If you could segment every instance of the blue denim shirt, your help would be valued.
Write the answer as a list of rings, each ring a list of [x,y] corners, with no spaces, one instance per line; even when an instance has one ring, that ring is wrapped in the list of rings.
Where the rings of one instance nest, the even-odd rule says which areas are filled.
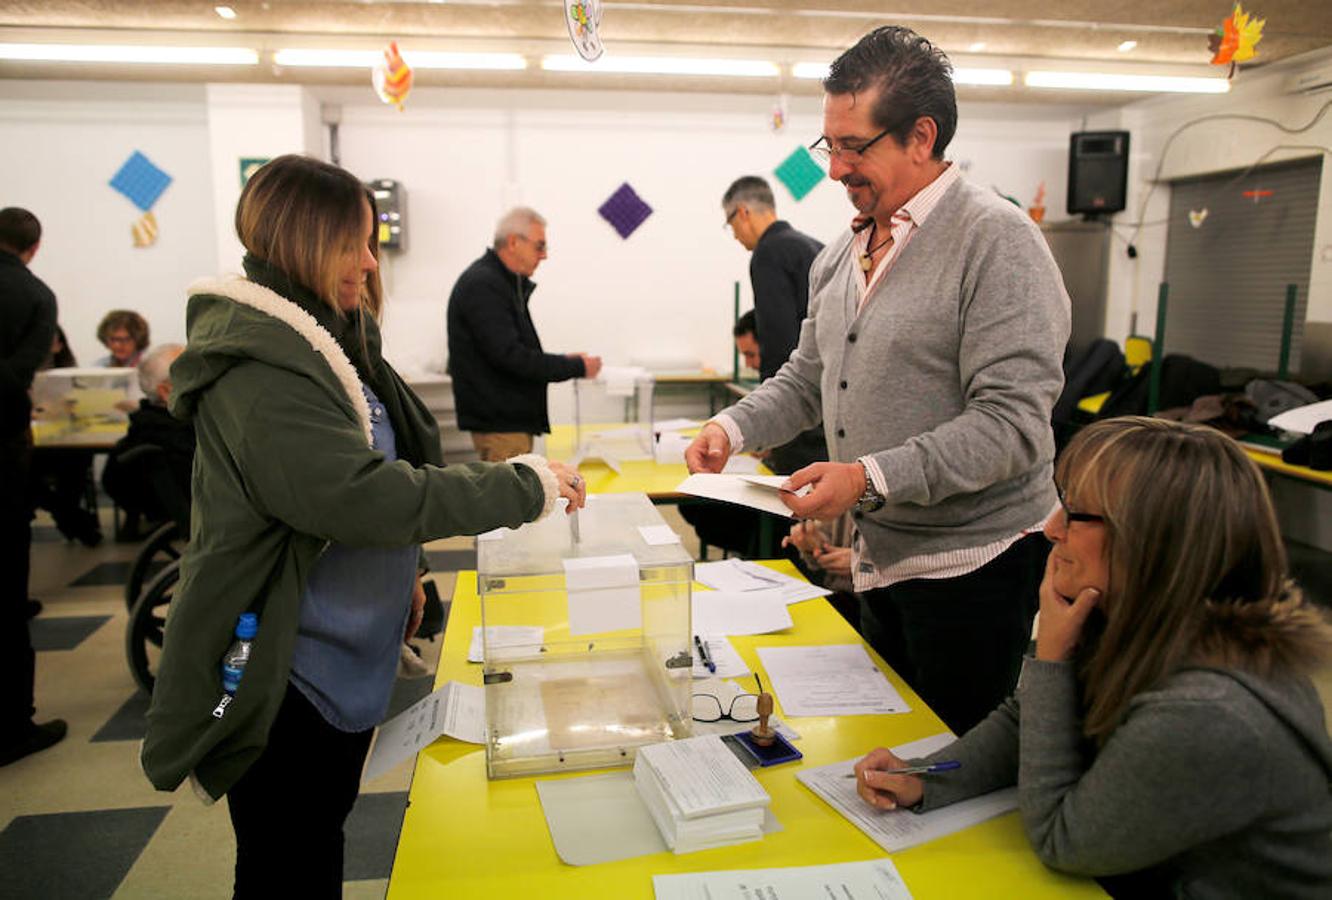
[[[293,653],[290,680],[332,726],[347,732],[360,732],[378,725],[387,711],[406,626],[420,548],[354,547],[331,542],[314,564],[302,598],[298,634]],[[397,459],[395,433],[384,406],[367,386],[361,385],[370,408],[374,447],[390,462]]]

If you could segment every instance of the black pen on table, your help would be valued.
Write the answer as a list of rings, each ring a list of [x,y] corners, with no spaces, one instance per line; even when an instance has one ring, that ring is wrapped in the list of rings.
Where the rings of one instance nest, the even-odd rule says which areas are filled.
[[[875,769],[869,770],[880,774],[897,775],[909,775],[930,774],[960,769],[962,764],[958,761],[942,761],[937,763],[915,766],[911,766],[888,769]],[[856,773],[851,773],[844,776],[846,778],[856,778]]]
[[[705,642],[697,635],[694,635],[694,641],[701,660],[703,664],[710,672],[715,674],[716,670],[716,665],[711,656]]]

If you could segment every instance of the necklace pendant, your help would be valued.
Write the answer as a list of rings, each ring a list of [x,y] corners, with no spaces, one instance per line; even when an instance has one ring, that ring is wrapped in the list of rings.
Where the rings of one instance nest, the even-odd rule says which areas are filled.
[[[867,273],[871,271],[873,266],[873,261],[871,255],[867,253],[862,253],[859,258],[859,263],[863,272]]]

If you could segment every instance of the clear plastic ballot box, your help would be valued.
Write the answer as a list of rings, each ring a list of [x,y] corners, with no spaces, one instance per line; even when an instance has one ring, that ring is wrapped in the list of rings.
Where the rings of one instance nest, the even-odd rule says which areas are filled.
[[[644,494],[593,495],[574,519],[557,509],[545,520],[478,538],[478,582],[483,630],[487,770],[490,778],[628,765],[641,745],[690,736],[692,560],[680,543],[649,543],[641,528],[665,529],[665,523]]]

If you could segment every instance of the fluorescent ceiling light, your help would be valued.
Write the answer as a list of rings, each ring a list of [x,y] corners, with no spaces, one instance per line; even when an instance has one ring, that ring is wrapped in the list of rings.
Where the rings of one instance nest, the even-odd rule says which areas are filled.
[[[987,43],[983,41],[977,41],[972,43],[968,47],[968,52],[977,53],[985,49]]]
[[[6,44],[0,44],[0,59],[11,60],[68,62],[175,64],[192,65],[253,65],[258,63],[258,52],[252,49],[228,47],[193,47],[138,45]]]
[[[562,72],[591,72],[631,74],[690,75],[742,77],[777,77],[781,72],[775,63],[759,60],[690,58],[684,57],[618,57],[606,55],[591,64],[574,55],[553,55],[542,58],[542,70]]]
[[[223,5],[214,6],[215,13],[220,17],[227,20],[234,20],[237,16],[236,11],[231,7]]]
[[[1119,52],[1129,52],[1137,47],[1137,40],[1127,40],[1120,43],[1117,48]]]
[[[1221,77],[1201,77],[1049,71],[1031,71],[1026,74],[1024,82],[1028,87],[1104,91],[1203,93],[1227,93],[1230,88],[1229,80]]]
[[[954,84],[965,85],[1007,86],[1013,84],[1014,78],[1012,71],[1004,69],[959,67],[953,71]],[[821,63],[796,63],[792,69],[792,76],[802,79],[822,79],[828,77],[829,65]]]
[[[404,51],[401,56],[410,67],[418,69],[448,69],[521,70],[527,67],[526,59],[521,54],[505,53],[466,53],[419,51]],[[296,49],[279,49],[274,56],[274,62],[280,66],[295,67],[351,68],[371,68],[385,62],[382,50],[352,50]]]

